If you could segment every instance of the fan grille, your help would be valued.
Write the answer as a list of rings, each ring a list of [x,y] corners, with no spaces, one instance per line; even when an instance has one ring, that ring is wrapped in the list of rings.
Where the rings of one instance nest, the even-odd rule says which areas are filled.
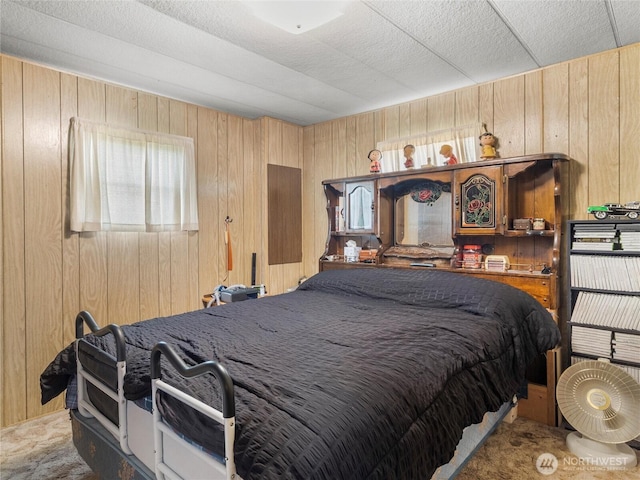
[[[566,420],[578,431],[589,438],[605,443],[623,443],[631,440],[640,434],[640,384],[628,374],[614,365],[600,361],[585,361],[573,365],[564,371],[558,382],[556,394],[559,407]]]

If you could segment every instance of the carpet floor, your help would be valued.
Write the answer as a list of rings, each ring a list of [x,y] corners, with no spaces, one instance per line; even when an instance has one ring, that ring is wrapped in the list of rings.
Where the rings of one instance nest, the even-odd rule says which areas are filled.
[[[473,457],[458,476],[457,480],[518,480],[550,478],[555,479],[603,480],[608,479],[640,480],[640,467],[627,471],[609,471],[599,467],[580,465],[577,458],[566,449],[565,440],[568,431],[561,428],[554,428],[518,417],[512,424],[502,423]],[[56,479],[79,480],[99,480],[99,476],[93,473],[77,453],[71,438],[71,425],[68,412],[62,411],[0,430],[0,478],[4,480],[51,480]],[[551,475],[543,475],[535,468],[538,457],[544,453],[554,455],[557,460],[557,470]]]

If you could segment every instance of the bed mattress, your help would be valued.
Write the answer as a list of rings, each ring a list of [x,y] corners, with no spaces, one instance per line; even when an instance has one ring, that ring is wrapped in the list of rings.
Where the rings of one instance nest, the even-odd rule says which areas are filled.
[[[307,280],[296,292],[122,326],[127,340],[127,370],[124,393],[129,400],[150,394],[149,352],[158,340],[168,342],[189,365],[213,359],[224,364],[235,384],[237,429],[235,450],[237,471],[243,479],[392,479],[429,478],[436,468],[450,460],[466,426],[480,422],[485,412],[494,411],[511,398],[524,379],[526,367],[535,356],[559,344],[559,332],[547,311],[529,295],[506,285],[447,272],[385,269],[357,269],[323,272]],[[175,428],[212,451],[221,452],[223,438],[207,420],[163,395],[159,408]],[[66,386],[65,375],[74,373],[73,350],[65,349],[43,375],[43,401]],[[186,380],[167,367],[162,379],[208,403],[220,405],[214,379]],[[86,337],[89,342],[112,354],[115,350],[110,337]]]

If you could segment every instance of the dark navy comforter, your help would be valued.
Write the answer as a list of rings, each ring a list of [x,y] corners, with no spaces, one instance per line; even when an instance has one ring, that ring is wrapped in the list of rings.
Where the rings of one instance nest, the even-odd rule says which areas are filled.
[[[212,359],[223,363],[234,380],[236,396],[236,467],[243,479],[428,479],[439,465],[449,462],[465,426],[481,421],[483,414],[510,400],[524,380],[526,367],[537,355],[558,345],[561,336],[549,313],[532,297],[507,285],[448,272],[378,268],[328,271],[312,277],[292,293],[216,307],[122,327],[127,340],[128,372],[125,381],[126,396],[133,400],[150,394],[149,351],[158,341],[168,342],[189,365]],[[173,426],[212,451],[223,452],[221,430],[165,395],[159,406]],[[44,372],[41,381],[44,403],[65,389],[68,376],[75,372],[73,349],[66,348]],[[162,378],[208,403],[219,402],[216,382],[211,378],[186,381],[168,367]],[[110,336],[99,338],[89,335],[87,340],[107,351],[114,352]]]

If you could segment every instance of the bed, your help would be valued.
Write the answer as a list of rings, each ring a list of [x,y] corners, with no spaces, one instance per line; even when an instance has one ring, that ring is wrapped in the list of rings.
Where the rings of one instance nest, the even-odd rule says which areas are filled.
[[[80,339],[60,352],[40,377],[43,404],[69,388],[66,396],[74,398],[74,379],[78,379],[78,394],[87,406],[74,413],[74,442],[86,416],[99,419],[86,435],[102,430],[102,443],[113,442],[130,469],[130,478],[170,478],[185,464],[188,471],[174,478],[199,478],[203,471],[220,478],[265,479],[392,479],[430,478],[439,467],[450,462],[467,426],[480,423],[487,412],[503,411],[523,383],[527,366],[535,357],[559,344],[560,334],[549,313],[530,295],[507,285],[443,271],[391,269],[340,269],[318,273],[302,284],[296,291],[122,326],[110,326],[86,335],[78,328]],[[83,386],[85,374],[102,386]],[[91,317],[84,312],[78,319],[91,325]],[[134,432],[130,422],[149,435]],[[203,461],[202,470],[188,470]]]

